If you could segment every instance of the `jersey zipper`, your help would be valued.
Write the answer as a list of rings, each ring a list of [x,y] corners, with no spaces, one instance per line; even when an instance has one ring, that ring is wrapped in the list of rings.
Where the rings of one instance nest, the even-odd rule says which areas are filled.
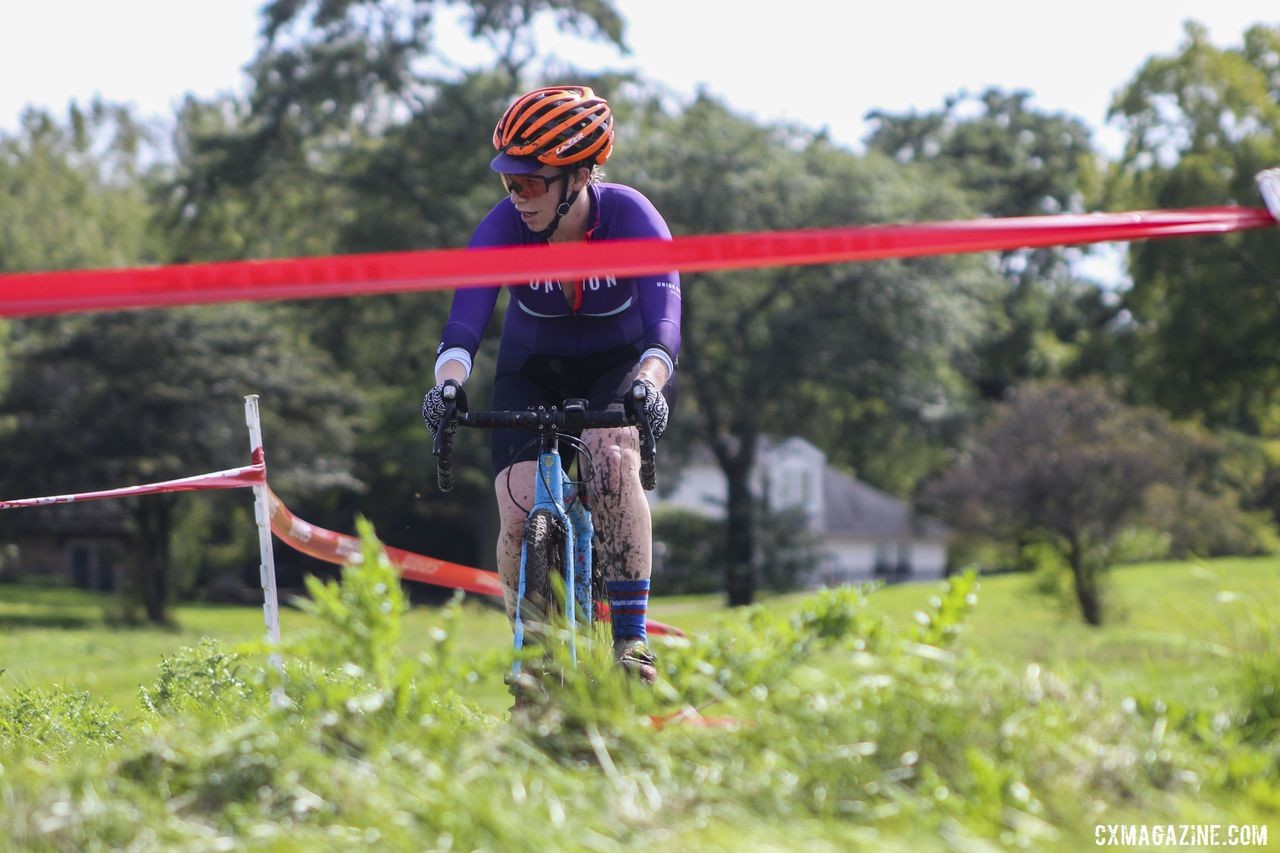
[[[585,294],[585,278],[579,280],[577,290],[572,301],[567,294],[563,281],[561,283],[562,296],[575,319],[575,323],[579,323],[579,313],[583,303]],[[584,242],[591,241],[595,232],[600,226],[600,214],[598,198],[592,187],[588,185],[588,196],[593,215],[591,227],[587,230],[584,236]]]

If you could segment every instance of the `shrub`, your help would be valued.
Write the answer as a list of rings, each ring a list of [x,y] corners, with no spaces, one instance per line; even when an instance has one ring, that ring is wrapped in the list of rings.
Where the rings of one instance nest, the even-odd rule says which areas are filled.
[[[76,754],[83,748],[99,748],[121,741],[124,724],[120,712],[110,705],[93,699],[88,692],[67,690],[55,685],[49,688],[17,687],[0,697],[0,744],[20,754],[27,753],[49,756]]]
[[[241,704],[258,700],[265,694],[250,673],[259,671],[247,666],[240,654],[223,650],[216,641],[207,638],[194,648],[184,648],[172,657],[163,657],[159,666],[160,674],[152,686],[140,688],[140,700],[143,707],[155,714],[169,716],[197,711],[222,719],[233,719],[242,712]]]

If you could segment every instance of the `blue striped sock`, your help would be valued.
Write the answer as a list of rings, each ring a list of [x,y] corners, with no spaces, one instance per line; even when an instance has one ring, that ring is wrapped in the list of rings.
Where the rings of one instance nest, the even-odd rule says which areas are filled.
[[[647,640],[646,622],[650,582],[647,578],[643,580],[610,580],[605,582],[609,597],[614,640],[633,639]]]

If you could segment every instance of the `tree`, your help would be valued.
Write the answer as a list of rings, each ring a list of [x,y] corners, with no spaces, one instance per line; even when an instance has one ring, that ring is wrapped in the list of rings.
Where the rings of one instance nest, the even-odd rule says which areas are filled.
[[[359,179],[361,173],[333,166],[357,161],[362,150],[426,114],[466,105],[436,98],[443,89],[457,83],[459,75],[438,69],[449,60],[432,41],[441,0],[417,0],[408,4],[394,0],[273,0],[262,9],[263,44],[248,70],[253,86],[242,119],[224,131],[206,134],[197,140],[208,160],[203,179],[237,187],[253,186],[280,169],[300,170],[324,179]],[[519,87],[522,70],[534,58],[533,25],[539,17],[552,16],[560,27],[623,48],[623,21],[610,0],[466,0],[462,5],[473,38],[487,39],[497,52],[506,97]],[[480,126],[492,126],[493,113],[487,113]],[[447,177],[450,170],[441,167],[432,177]]]
[[[82,491],[170,479],[245,463],[248,451],[242,396],[261,394],[272,484],[280,491],[322,487],[355,487],[348,456],[360,393],[333,363],[274,321],[276,313],[259,305],[146,312],[113,313],[23,322],[14,329],[12,382],[0,408],[5,427],[0,438],[9,461],[6,484],[30,494]],[[185,493],[126,498],[138,552],[131,564],[130,591],[151,622],[165,622],[171,595],[171,536]]]
[[[17,132],[0,134],[0,270],[9,272],[94,266],[101,267],[151,260],[150,209],[140,183],[141,159],[148,138],[126,108],[97,101],[85,108],[72,105],[63,124],[46,111],[32,109],[23,113]],[[9,323],[0,320],[0,394],[7,383]]]
[[[15,133],[0,133],[0,269],[8,272],[111,266],[145,262],[154,258],[155,243],[149,220],[151,210],[142,183],[142,161],[148,150],[148,137],[126,108],[97,101],[86,107],[73,105],[62,123],[45,110],[26,110]]]
[[[1029,91],[1004,92],[992,87],[975,96],[964,92],[946,98],[941,109],[923,113],[893,114],[874,110],[868,117],[875,127],[867,139],[868,148],[882,152],[899,162],[923,165],[964,188],[983,215],[1005,217],[1080,212],[1097,182],[1098,160],[1088,127],[1076,117],[1033,109]],[[1119,303],[1105,298],[1096,285],[1078,280],[1070,264],[1080,249],[1050,248],[1004,251],[997,257],[1000,270],[1009,281],[1002,309],[978,351],[982,363],[976,380],[985,399],[998,400],[1009,387],[1027,379],[1063,375],[1115,316]]]
[[[1251,233],[1209,238],[1134,243],[1128,248],[1134,285],[1124,305],[1132,313],[1135,338],[1134,389],[1139,398],[1159,405],[1180,418],[1199,418],[1212,427],[1226,427],[1252,435],[1275,436],[1280,430],[1280,341],[1274,333],[1280,321],[1280,305],[1275,298],[1280,266],[1280,244],[1273,233]],[[1142,207],[1171,208],[1234,203],[1256,207],[1259,201],[1253,178],[1257,171],[1280,164],[1280,26],[1250,27],[1239,47],[1224,49],[1213,46],[1203,25],[1187,23],[1186,40],[1175,55],[1150,58],[1114,98],[1110,115],[1127,135],[1124,154],[1110,177],[1109,191],[1114,203]]]
[[[684,349],[680,364],[681,401],[670,445],[695,433],[710,447],[727,479],[727,600],[736,606],[752,601],[758,517],[749,487],[758,441],[764,433],[807,435],[825,448],[837,464],[864,463],[859,472],[902,492],[935,463],[941,434],[966,406],[963,351],[981,324],[977,317],[997,280],[970,257],[848,266],[705,274],[684,277]],[[610,170],[651,197],[676,234],[941,218],[963,208],[947,186],[877,155],[861,158],[836,147],[820,135],[785,127],[761,125],[736,115],[704,95],[675,115],[656,100],[635,105],[622,121],[637,131]]]
[[[1015,544],[1044,543],[1056,550],[1070,568],[1081,613],[1088,624],[1101,625],[1104,618],[1102,579],[1118,534],[1142,515],[1148,490],[1162,484],[1180,491],[1185,489],[1190,442],[1161,411],[1126,406],[1098,383],[1069,384],[1052,382],[1022,386],[975,435],[956,464],[925,488],[923,501],[933,512],[956,527]]]
[[[263,45],[250,69],[252,91],[244,102],[187,103],[179,127],[179,161],[164,194],[165,220],[184,260],[460,247],[502,192],[489,166],[492,126],[521,84],[520,77],[535,59],[534,24],[545,17],[584,36],[622,47],[622,20],[609,0],[469,0],[461,6],[471,35],[493,46],[495,71],[460,72],[432,38],[443,1],[343,0],[330,3],[277,0],[263,8]],[[435,348],[451,298],[446,292],[304,302],[289,306],[288,322],[360,379],[370,403],[354,454],[355,474],[371,487],[365,495],[343,492],[321,497],[306,512],[318,522],[346,526],[357,511],[370,517],[395,544],[454,560],[486,563],[493,558],[483,530],[492,490],[477,443],[460,442],[457,489],[446,497],[425,486],[433,478],[427,434],[416,412],[430,380]],[[484,376],[488,348],[481,353],[477,380]],[[483,380],[472,383],[477,400],[484,398]]]

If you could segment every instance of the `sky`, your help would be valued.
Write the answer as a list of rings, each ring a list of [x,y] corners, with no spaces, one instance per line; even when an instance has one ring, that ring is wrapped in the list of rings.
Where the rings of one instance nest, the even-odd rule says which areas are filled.
[[[855,148],[868,130],[863,117],[872,109],[900,112],[936,108],[947,94],[991,86],[1031,90],[1036,108],[1073,114],[1092,127],[1103,150],[1118,151],[1118,131],[1104,127],[1111,95],[1152,55],[1173,53],[1183,41],[1182,22],[1191,17],[1207,26],[1215,45],[1236,46],[1250,23],[1280,24],[1280,5],[1273,0],[1089,0],[1053,4],[1010,0],[859,2],[855,0],[792,0],[759,5],[738,0],[617,0],[628,25],[629,56],[556,34],[550,25],[539,27],[541,44],[582,66],[632,69],[687,96],[701,86],[740,111],[762,120],[785,120],[828,130],[836,140]],[[144,116],[168,117],[186,92],[200,96],[245,91],[244,67],[256,50],[261,0],[112,0],[0,0],[0,130],[13,130],[24,107],[32,104],[61,112],[73,101],[86,102],[95,95],[132,105]],[[465,63],[483,55],[446,21],[439,37],[445,50]]]

